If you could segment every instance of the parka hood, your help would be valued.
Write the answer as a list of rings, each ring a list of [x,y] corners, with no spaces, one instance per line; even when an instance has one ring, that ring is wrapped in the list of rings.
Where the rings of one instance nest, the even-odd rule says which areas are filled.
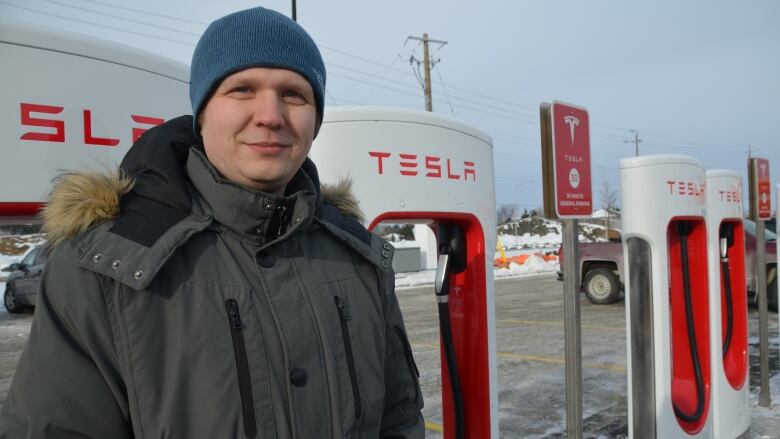
[[[192,116],[181,116],[149,130],[132,146],[117,170],[100,172],[66,172],[55,179],[53,188],[42,214],[44,230],[52,246],[73,237],[100,223],[116,219],[124,210],[136,210],[144,205],[154,204],[160,224],[155,225],[156,230],[166,229],[185,217],[191,210],[190,183],[185,170],[190,147],[201,148],[199,139],[191,132]],[[333,185],[321,185],[314,162],[307,158],[299,171],[305,173],[318,191],[318,204],[331,204],[343,214],[362,223],[364,219],[357,200],[351,190],[351,180],[346,178]]]

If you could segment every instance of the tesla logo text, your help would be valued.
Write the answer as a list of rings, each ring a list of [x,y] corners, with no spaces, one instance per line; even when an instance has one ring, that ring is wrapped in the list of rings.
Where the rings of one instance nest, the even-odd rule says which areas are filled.
[[[20,103],[20,112],[21,126],[49,128],[49,132],[40,132],[32,131],[24,133],[20,138],[21,140],[55,142],[65,142],[66,136],[66,125],[64,120],[51,118],[44,118],[33,114],[55,115],[62,113],[65,107],[25,103]],[[82,109],[83,142],[87,145],[114,147],[120,143],[120,138],[101,137],[93,132],[92,111],[88,109]],[[165,119],[138,115],[130,115],[131,119],[137,123],[149,126],[142,128],[134,127],[131,132],[132,142],[136,141],[147,129],[163,123]]]
[[[448,158],[446,159],[436,156],[425,156],[414,154],[398,154],[396,159],[392,153],[375,151],[369,151],[369,156],[377,159],[377,172],[381,175],[385,173],[385,167],[387,163],[386,158],[393,164],[398,163],[400,168],[399,173],[404,176],[415,176],[421,174],[428,178],[447,179],[469,181],[467,180],[476,181],[476,164],[472,161],[463,161],[461,165]]]
[[[579,119],[574,116],[569,115],[564,117],[564,123],[568,125],[569,125],[572,144],[574,144],[574,137],[575,129],[579,124],[580,123]]]
[[[688,196],[692,196],[697,197],[703,195],[705,190],[705,185],[692,182],[669,180],[671,181],[665,181],[669,188],[669,194],[674,195]]]
[[[741,203],[741,195],[740,191],[726,191],[720,190],[722,191],[718,191],[721,201],[729,202],[734,203]]]

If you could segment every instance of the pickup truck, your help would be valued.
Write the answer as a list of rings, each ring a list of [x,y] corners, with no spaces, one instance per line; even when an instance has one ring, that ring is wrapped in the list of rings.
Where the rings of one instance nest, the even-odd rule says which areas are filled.
[[[592,303],[597,304],[607,304],[616,302],[620,299],[623,288],[624,271],[623,246],[622,242],[605,242],[601,243],[579,243],[579,263],[581,288]],[[748,303],[754,306],[757,302],[756,281],[754,273],[756,254],[755,223],[750,220],[744,219],[746,254],[745,268],[747,277]],[[777,311],[777,268],[776,245],[777,235],[766,228],[765,232],[766,248],[766,265],[768,300],[769,309]],[[559,250],[560,263],[563,264],[563,252]],[[562,281],[562,272],[558,271],[558,279]]]

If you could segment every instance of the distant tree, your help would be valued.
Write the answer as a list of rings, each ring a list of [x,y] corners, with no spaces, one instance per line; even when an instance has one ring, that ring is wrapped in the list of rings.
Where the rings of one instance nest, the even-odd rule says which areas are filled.
[[[497,221],[499,225],[505,224],[511,221],[511,219],[515,216],[516,212],[516,206],[512,205],[504,204],[499,206],[497,210]]]
[[[605,223],[606,221],[605,237],[608,242],[609,240],[610,223],[611,211],[619,209],[618,202],[618,192],[612,188],[609,182],[605,179],[602,183],[600,191],[601,202],[601,206],[606,212]]]
[[[521,219],[529,218],[530,216],[529,212],[527,208],[524,208],[522,215],[521,214]]]

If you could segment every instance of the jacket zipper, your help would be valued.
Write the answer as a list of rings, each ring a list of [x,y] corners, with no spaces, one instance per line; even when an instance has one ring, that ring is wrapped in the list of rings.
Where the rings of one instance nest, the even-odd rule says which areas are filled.
[[[257,430],[249,366],[243,332],[243,327],[240,316],[238,304],[235,299],[228,299],[225,303],[226,310],[229,321],[235,361],[237,370],[239,389],[245,433],[246,437],[253,438],[257,436]]]
[[[336,295],[334,298],[338,311],[341,323],[342,335],[346,353],[350,380],[353,392],[355,411],[355,418],[360,419],[362,412],[362,408],[360,395],[357,381],[357,377],[355,369],[353,352],[347,322],[351,318],[346,300]]]
[[[412,377],[415,382],[415,402],[419,401],[419,393],[418,382],[420,374],[415,362],[413,358],[413,353],[409,342],[403,329],[400,325],[396,325],[394,328],[398,334],[401,339],[406,359],[408,369]]]

